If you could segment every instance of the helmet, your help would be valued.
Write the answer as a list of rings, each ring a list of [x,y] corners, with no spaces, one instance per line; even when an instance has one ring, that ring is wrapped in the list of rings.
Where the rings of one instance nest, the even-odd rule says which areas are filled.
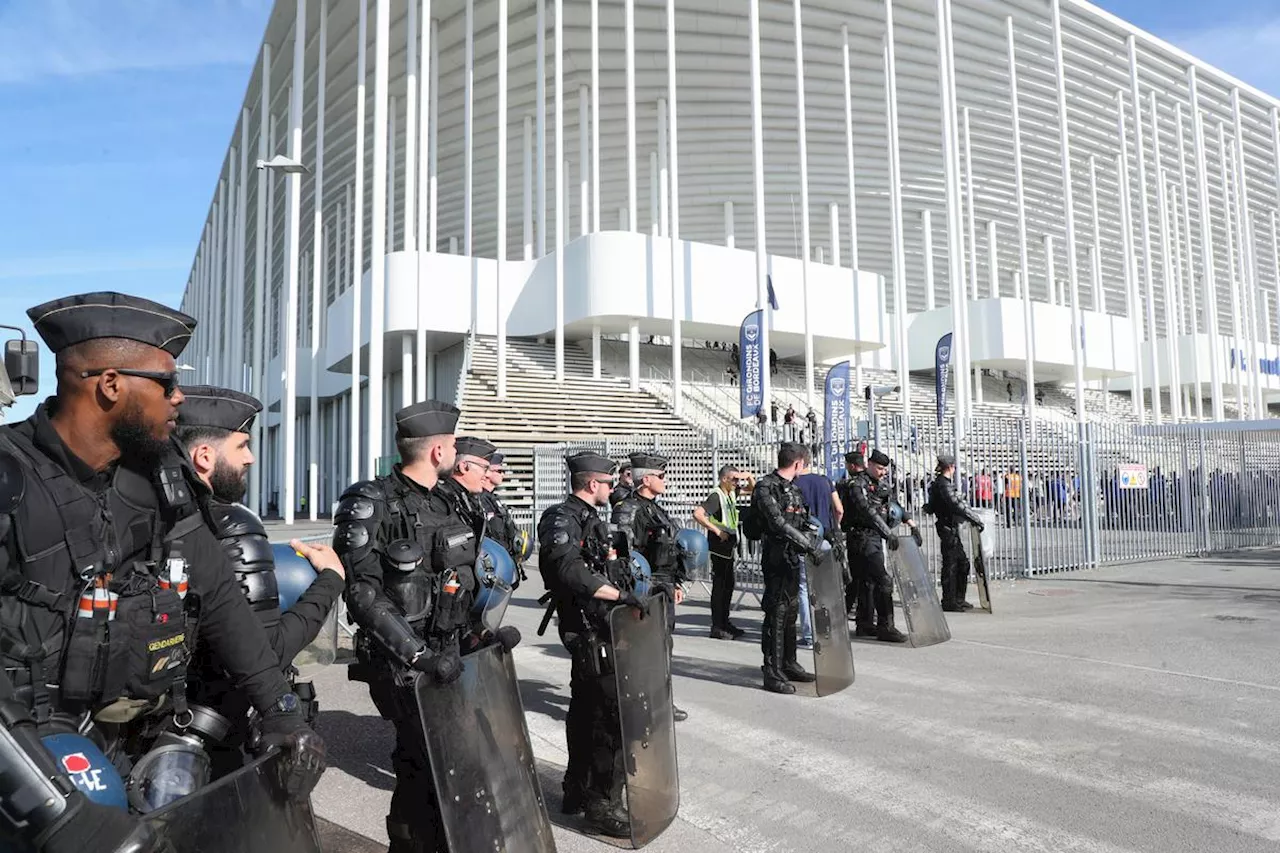
[[[632,551],[630,561],[630,569],[634,590],[637,596],[644,596],[650,593],[652,582],[652,569],[647,559],[637,551]]]
[[[679,531],[676,537],[676,544],[684,570],[688,572],[699,571],[706,568],[709,563],[709,548],[706,536],[695,530],[686,528]]]
[[[895,527],[903,522],[905,516],[905,512],[902,506],[896,501],[890,501],[888,511],[889,521],[890,527]]]
[[[512,549],[517,560],[521,562],[525,561],[529,558],[531,551],[531,537],[521,531],[514,538],[512,542]]]
[[[515,564],[510,554],[502,545],[492,538],[484,537],[481,542],[475,566],[477,587],[471,612],[480,617],[483,625],[490,630],[496,630],[500,625],[511,595],[516,572]]]
[[[129,805],[125,785],[118,772],[102,751],[92,740],[78,733],[56,733],[43,736],[42,743],[60,768],[77,788],[89,799],[98,804],[127,811]]]
[[[288,611],[306,591],[316,578],[316,571],[308,561],[286,544],[272,544],[280,612]]]

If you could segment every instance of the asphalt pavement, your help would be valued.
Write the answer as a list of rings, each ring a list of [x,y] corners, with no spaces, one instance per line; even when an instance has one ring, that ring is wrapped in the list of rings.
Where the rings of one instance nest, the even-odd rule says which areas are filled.
[[[681,800],[678,819],[647,851],[708,853],[784,851],[1012,851],[1096,853],[1227,853],[1280,850],[1280,553],[1254,552],[1223,559],[1154,563],[994,584],[994,613],[949,614],[953,640],[923,649],[856,641],[857,682],[843,693],[827,698],[777,696],[760,690],[759,613],[751,600],[732,618],[749,633],[737,642],[710,640],[705,597],[680,607],[673,663],[675,701],[691,715],[678,726]],[[394,780],[390,770],[391,726],[378,718],[363,685],[347,682],[340,664],[315,674],[331,765],[313,797],[318,815],[326,821],[326,850],[358,853],[385,848],[384,818]],[[551,631],[538,639],[540,579],[531,574],[507,616],[525,635],[514,654],[539,772],[555,821],[565,756],[563,722],[568,699],[569,660]],[[557,826],[557,848],[568,853],[608,850],[606,845]]]

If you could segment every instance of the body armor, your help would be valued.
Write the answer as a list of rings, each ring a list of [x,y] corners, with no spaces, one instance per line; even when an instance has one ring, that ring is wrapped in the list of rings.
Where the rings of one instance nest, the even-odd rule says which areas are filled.
[[[683,583],[685,573],[678,557],[676,538],[680,528],[656,501],[633,493],[613,509],[613,521],[618,530],[626,535],[629,548],[641,552],[650,563],[655,578]]]
[[[264,625],[270,627],[279,621],[279,598],[272,550],[264,527],[259,517],[240,503],[223,503],[215,501],[209,506],[215,523],[215,533],[229,561],[247,600]]]

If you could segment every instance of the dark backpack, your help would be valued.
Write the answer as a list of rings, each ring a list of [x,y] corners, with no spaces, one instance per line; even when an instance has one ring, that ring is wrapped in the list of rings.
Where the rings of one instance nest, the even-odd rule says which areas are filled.
[[[749,540],[758,541],[763,537],[765,530],[762,514],[754,504],[755,496],[753,492],[751,501],[746,508],[741,511],[739,520],[741,533]]]

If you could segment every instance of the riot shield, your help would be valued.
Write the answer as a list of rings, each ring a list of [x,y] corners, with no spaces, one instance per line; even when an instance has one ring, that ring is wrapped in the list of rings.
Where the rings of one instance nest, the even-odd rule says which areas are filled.
[[[192,794],[144,817],[172,847],[173,853],[321,853],[310,803],[293,804],[284,800],[273,781],[275,762],[280,761],[280,754],[274,751]]]
[[[898,536],[899,547],[891,553],[891,563],[902,603],[910,644],[914,647],[922,647],[947,641],[952,637],[941,607],[923,552],[910,535]]]
[[[449,850],[458,851],[494,851],[498,853],[555,853],[552,829],[538,779],[511,655],[494,644],[463,657],[463,674],[449,685],[440,685],[427,675],[419,675],[414,686]]]
[[[976,526],[970,526],[971,554],[978,593],[980,607],[988,613],[992,613],[988,576],[988,568],[993,565],[994,553],[994,532],[996,521],[996,513],[990,509],[979,509],[974,512],[982,519],[984,529],[980,534]]]
[[[849,687],[854,682],[854,665],[845,604],[845,594],[842,569],[832,550],[827,546],[820,561],[809,559],[806,566],[809,600],[805,605],[810,607],[812,616],[815,686],[818,697],[831,695]]]
[[[273,555],[281,613],[291,608],[316,579],[316,572],[309,562],[286,544],[272,544]],[[329,665],[336,661],[339,635],[338,606],[333,606],[322,624],[319,633],[298,655],[293,662],[304,675],[316,667]]]
[[[609,614],[619,706],[623,756],[626,778],[627,803],[633,847],[642,847],[662,833],[675,818],[679,807],[679,788],[676,741],[673,713],[665,594],[650,597],[644,615],[630,606],[615,606]]]

